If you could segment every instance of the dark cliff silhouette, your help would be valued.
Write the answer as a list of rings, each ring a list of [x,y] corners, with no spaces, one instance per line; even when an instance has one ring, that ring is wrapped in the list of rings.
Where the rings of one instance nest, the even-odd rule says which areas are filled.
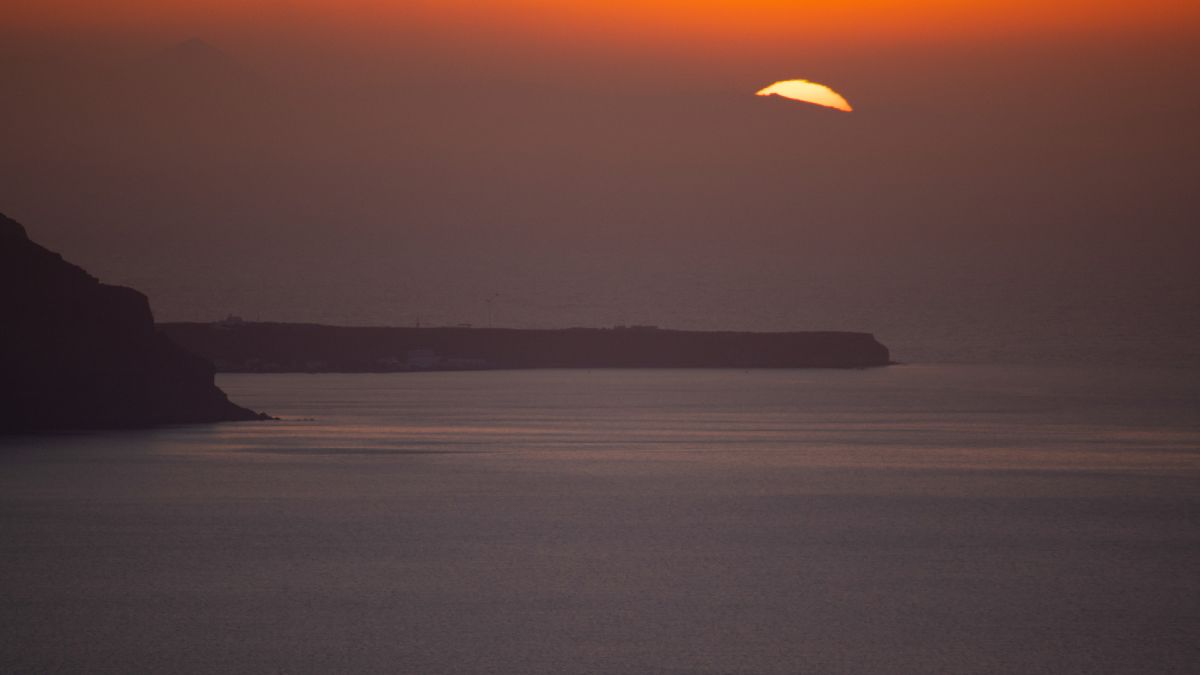
[[[104,284],[60,256],[31,241],[20,224],[0,214],[0,432],[143,427],[152,425],[262,419],[266,417],[233,404],[214,383],[214,367],[204,359],[183,350],[155,328],[147,297],[134,289]]]
[[[889,351],[870,334],[849,332],[792,332],[768,333],[683,331],[641,327],[606,329],[581,328],[552,330],[474,328],[339,327],[318,325],[226,321],[213,324],[189,323],[162,324],[159,328],[181,345],[209,359],[223,372],[382,372],[412,370],[455,370],[548,368],[857,368],[889,365]]]

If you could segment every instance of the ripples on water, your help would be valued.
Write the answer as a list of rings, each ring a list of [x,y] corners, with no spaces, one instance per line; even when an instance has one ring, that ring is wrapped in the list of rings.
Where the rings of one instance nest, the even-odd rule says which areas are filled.
[[[371,375],[224,375],[219,381],[235,401],[283,417],[281,421],[0,440],[0,528],[6,543],[0,563],[0,670],[7,672],[83,671],[242,672],[1054,672],[1187,672],[1194,667],[1200,536],[1195,518],[1200,503],[1200,381],[1185,370],[906,366],[858,371],[532,371]]]
[[[1184,371],[1019,367],[907,366],[859,371],[787,370],[511,371],[369,375],[222,375],[222,384],[239,403],[269,410],[284,421],[270,425],[232,425],[202,431],[206,441],[231,449],[255,452],[424,452],[561,453],[568,456],[600,451],[631,457],[669,453],[724,455],[770,454],[780,461],[811,465],[935,463],[968,464],[994,468],[1077,461],[1099,468],[1108,460],[1127,467],[1164,468],[1191,461],[1200,417],[1194,404],[1200,388]]]

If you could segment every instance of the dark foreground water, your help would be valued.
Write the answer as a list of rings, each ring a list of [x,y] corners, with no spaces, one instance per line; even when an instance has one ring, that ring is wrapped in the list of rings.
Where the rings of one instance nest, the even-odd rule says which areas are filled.
[[[0,440],[0,672],[802,673],[1185,673],[1200,668],[1200,382],[1194,371],[946,366],[906,366],[866,371],[566,371],[352,375],[223,376],[221,383],[236,401],[286,417],[286,421]]]

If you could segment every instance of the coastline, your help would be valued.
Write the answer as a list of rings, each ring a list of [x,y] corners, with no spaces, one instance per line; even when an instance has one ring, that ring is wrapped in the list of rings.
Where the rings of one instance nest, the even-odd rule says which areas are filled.
[[[601,328],[533,329],[454,327],[357,327],[258,322],[226,321],[214,323],[160,323],[158,329],[176,343],[212,362],[219,372],[390,372],[463,370],[509,370],[555,368],[863,368],[893,365],[889,350],[870,333],[828,331],[763,333],[726,331],[684,331],[645,326]]]

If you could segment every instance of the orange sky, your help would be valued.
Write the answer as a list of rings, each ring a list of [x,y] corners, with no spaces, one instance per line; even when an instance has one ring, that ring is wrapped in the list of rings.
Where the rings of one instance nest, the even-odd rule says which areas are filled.
[[[542,38],[597,43],[741,43],[747,45],[825,42],[857,43],[972,39],[988,36],[1006,40],[1030,35],[1171,30],[1193,30],[1200,26],[1200,4],[1191,0],[1053,0],[907,0],[809,0],[527,0],[255,0],[42,0],[7,4],[0,11],[0,20],[9,27],[49,31],[109,31],[330,24],[376,33],[414,23],[430,29],[469,34],[538,35]]]
[[[1197,106],[1200,4],[1197,0],[818,0],[189,0],[0,0],[0,81],[12,92],[0,112],[0,209],[42,231],[48,245],[100,274],[148,291],[169,318],[213,318],[231,312],[308,321],[316,316],[275,312],[310,297],[378,298],[381,313],[361,319],[400,325],[433,307],[473,307],[484,290],[512,297],[538,285],[563,293],[529,307],[567,307],[655,293],[613,290],[644,265],[647,280],[696,292],[702,277],[737,298],[757,299],[758,260],[778,256],[785,273],[770,288],[836,288],[857,283],[858,271],[895,270],[918,276],[968,250],[1009,273],[1009,257],[1043,256],[1057,273],[1059,256],[1180,256],[1196,249]],[[797,78],[828,84],[849,99],[852,115],[752,95],[774,81]],[[715,306],[713,321],[807,321],[794,313],[825,291],[771,305]],[[635,316],[548,314],[539,320],[555,325],[627,322]],[[862,306],[866,317],[907,283],[882,282]],[[241,281],[215,280],[210,260],[225,260]],[[644,321],[674,316],[665,299]],[[472,309],[446,309],[446,320],[470,320]],[[805,276],[811,268],[846,270],[827,278]]]

